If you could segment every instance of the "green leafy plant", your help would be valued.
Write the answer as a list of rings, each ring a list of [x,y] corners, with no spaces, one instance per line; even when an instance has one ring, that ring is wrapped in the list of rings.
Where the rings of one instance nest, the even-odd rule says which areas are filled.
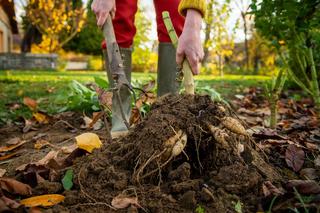
[[[252,12],[255,16],[255,25],[260,34],[272,42],[277,49],[280,56],[286,67],[288,67],[288,76],[292,79],[306,92],[313,98],[319,115],[320,115],[320,96],[319,79],[320,77],[317,71],[320,69],[320,14],[320,0],[307,0],[303,1],[299,0],[290,0],[282,1],[266,0],[262,1],[254,0],[251,6]]]
[[[59,110],[61,112],[69,110],[74,111],[88,111],[90,112],[95,111],[99,111],[100,109],[98,98],[98,97],[95,91],[87,87],[81,83],[75,80],[74,80],[70,83],[69,87],[69,91],[64,92],[66,93],[61,94],[57,97],[56,102],[60,103],[64,103],[65,106]]]
[[[275,128],[277,123],[277,104],[279,100],[280,95],[282,91],[287,78],[286,75],[286,73],[284,69],[281,69],[275,78],[273,78],[269,84],[266,84],[266,96],[269,102],[271,114],[270,117],[270,128]]]
[[[205,213],[205,209],[200,205],[197,205],[197,207],[195,211],[197,213]]]
[[[65,190],[70,190],[73,186],[73,178],[74,174],[72,169],[68,169],[70,170],[67,170],[62,180],[62,183]]]
[[[234,208],[237,213],[242,213],[242,205],[241,201],[239,201],[235,204]]]
[[[272,213],[272,209],[276,199],[277,199],[277,196],[273,197],[273,198],[271,202],[268,210],[267,213]]]

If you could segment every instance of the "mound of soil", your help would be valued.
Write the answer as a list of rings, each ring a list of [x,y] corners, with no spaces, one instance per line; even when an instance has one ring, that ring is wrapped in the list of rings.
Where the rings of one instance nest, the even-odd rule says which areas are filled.
[[[141,123],[132,128],[127,136],[106,144],[103,148],[91,155],[79,158],[75,165],[77,175],[75,176],[76,189],[65,193],[66,199],[63,205],[54,207],[53,211],[82,212],[114,212],[111,206],[112,200],[116,197],[134,198],[138,200],[138,204],[119,210],[125,212],[190,212],[206,210],[206,212],[235,212],[235,205],[240,202],[242,206],[242,212],[256,212],[261,209],[260,203],[261,189],[262,182],[266,180],[279,181],[280,177],[276,171],[266,163],[264,159],[255,149],[254,143],[248,135],[236,133],[233,128],[227,127],[222,123],[227,118],[237,118],[224,104],[213,102],[209,96],[167,96],[159,99],[153,106],[150,113]],[[187,143],[182,152],[177,155],[171,155],[172,147],[166,148],[166,141],[178,134],[179,130],[187,135]],[[225,137],[221,141],[210,129],[211,125],[223,133]]]

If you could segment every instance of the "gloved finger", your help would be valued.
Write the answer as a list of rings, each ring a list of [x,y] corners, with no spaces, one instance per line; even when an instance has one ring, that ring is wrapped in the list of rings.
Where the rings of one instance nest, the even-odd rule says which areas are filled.
[[[99,14],[99,18],[97,22],[97,25],[100,27],[102,27],[106,21],[108,17],[109,14],[106,12],[102,12],[100,13]]]

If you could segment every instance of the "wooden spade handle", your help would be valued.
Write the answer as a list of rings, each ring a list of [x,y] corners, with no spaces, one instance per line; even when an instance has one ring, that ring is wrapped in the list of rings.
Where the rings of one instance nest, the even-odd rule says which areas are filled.
[[[195,87],[193,75],[190,65],[187,59],[184,59],[182,67],[183,72],[184,76],[183,83],[185,88],[186,94],[190,94],[194,95],[195,93]],[[174,28],[170,17],[169,12],[165,11],[162,14],[163,20],[165,24],[167,30],[172,43],[175,48],[176,49],[177,49],[178,43],[178,37]]]

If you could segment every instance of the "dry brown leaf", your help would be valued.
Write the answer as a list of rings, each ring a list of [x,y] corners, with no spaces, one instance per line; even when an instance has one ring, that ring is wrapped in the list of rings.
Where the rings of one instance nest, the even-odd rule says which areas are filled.
[[[88,129],[90,124],[92,121],[92,119],[87,116],[84,116],[83,118],[84,124],[79,127],[82,129]]]
[[[17,202],[16,201],[6,197],[3,194],[0,198],[0,205],[3,206],[3,205],[8,207],[12,209],[16,209],[20,207],[21,205]],[[3,210],[5,210],[4,208]]]
[[[6,169],[0,169],[0,178],[2,178],[5,174],[7,171]]]
[[[46,146],[51,144],[47,141],[42,139],[40,139],[36,141],[34,145],[34,148],[39,150],[45,147]]]
[[[49,122],[49,118],[48,116],[44,114],[39,112],[35,112],[34,114],[33,112],[33,116],[36,120],[37,121],[41,124],[48,124]]]
[[[21,146],[27,142],[28,141],[20,141],[19,143],[12,145],[0,147],[0,152],[6,152],[11,151]]]
[[[292,168],[295,172],[298,172],[302,167],[304,163],[305,155],[304,151],[300,148],[292,144],[290,144],[287,148],[285,155],[285,159],[288,166]]]
[[[10,139],[10,140],[6,142],[6,144],[11,145],[15,145],[21,142],[21,139],[17,137],[13,138]]]
[[[112,94],[112,92],[108,92],[103,89],[102,89],[98,87],[95,88],[95,89],[98,95],[98,97],[100,105],[101,105],[110,109],[111,109],[112,105],[113,92]]]
[[[66,198],[62,195],[56,194],[49,194],[45,195],[37,196],[21,200],[20,203],[25,206],[28,207],[34,207],[41,206],[46,207],[53,206],[63,201]]]
[[[318,178],[317,171],[316,169],[312,168],[304,168],[306,169],[302,169],[300,172],[300,176],[301,176],[306,179],[313,180],[317,179]]]
[[[41,209],[37,207],[34,207],[30,208],[28,213],[42,213]]]
[[[26,106],[28,106],[30,110],[35,111],[36,111],[38,105],[36,100],[32,99],[28,97],[24,97],[23,102]]]
[[[36,163],[36,165],[44,165],[48,164],[48,162],[52,159],[56,159],[60,151],[50,151],[47,155]]]
[[[105,112],[103,111],[99,111],[101,112],[94,112],[93,115],[92,121],[89,125],[92,129],[92,126],[94,130],[96,128],[99,127],[102,123],[101,118],[104,116]],[[101,124],[100,124],[95,127],[95,125],[97,122],[101,123]]]
[[[155,86],[155,80],[152,80],[147,83],[148,84],[143,85],[143,87],[142,88],[145,93],[147,93],[151,91]]]
[[[79,147],[75,144],[72,144],[72,145],[61,147],[60,151],[61,150],[64,154],[69,154],[73,152],[74,150],[78,148]]]
[[[22,195],[30,195],[32,194],[32,190],[30,186],[26,184],[20,182],[16,180],[9,178],[0,178],[0,188],[10,193],[12,193]]]
[[[319,145],[315,144],[316,143],[305,142],[305,144],[308,149],[318,151],[319,149]]]
[[[320,192],[320,187],[318,183],[316,181],[312,180],[289,180],[287,184],[287,188],[292,189],[295,187],[299,193],[304,194],[319,194]]]
[[[124,197],[123,195],[120,195],[116,196],[116,197],[112,199],[111,205],[116,208],[119,209],[121,209],[129,207],[130,205],[139,206],[141,206],[138,203],[138,198],[136,197]]]
[[[6,155],[0,156],[0,161],[9,159],[19,155],[22,154],[23,150],[19,150],[17,151],[16,151]]]
[[[132,108],[130,120],[130,125],[136,124],[140,122],[141,121],[141,117],[139,111],[135,106],[134,108]]]
[[[86,124],[81,125],[81,127],[79,128],[86,129],[91,129],[91,128],[95,130],[98,130],[102,128],[103,126],[103,125],[102,121],[98,118],[96,117],[97,120],[94,120],[86,116],[84,116],[83,119],[85,123]]]
[[[267,197],[271,195],[276,196],[283,195],[285,193],[283,189],[280,189],[273,185],[270,181],[267,181],[263,183],[262,187],[264,196]]]

